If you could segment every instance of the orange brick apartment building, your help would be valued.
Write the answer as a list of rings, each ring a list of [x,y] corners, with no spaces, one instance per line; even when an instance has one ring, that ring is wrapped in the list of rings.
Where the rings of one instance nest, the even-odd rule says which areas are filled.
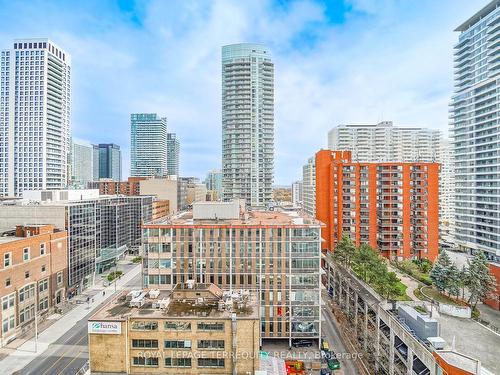
[[[350,151],[341,151],[321,150],[316,155],[316,218],[327,225],[322,230],[323,243],[322,248],[332,251],[344,234],[348,234],[357,244],[366,243],[379,250],[385,257],[401,259],[414,258],[427,258],[433,261],[438,255],[439,223],[439,163],[406,162],[402,163],[394,162],[380,163],[352,162]]]
[[[2,324],[0,331],[0,341],[1,347],[17,336],[33,328],[35,313],[39,318],[47,315],[50,309],[64,300],[67,282],[67,232],[58,230],[52,225],[29,225],[27,226],[17,226],[16,229],[0,233],[0,295],[2,306],[0,310],[0,320]]]

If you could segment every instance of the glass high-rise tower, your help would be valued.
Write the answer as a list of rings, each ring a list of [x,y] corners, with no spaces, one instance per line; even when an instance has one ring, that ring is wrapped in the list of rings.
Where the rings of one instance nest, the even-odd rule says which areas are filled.
[[[174,175],[179,176],[179,162],[180,144],[178,139],[175,133],[167,133],[167,175]]]
[[[71,59],[69,54],[46,38],[15,39],[12,49],[0,51],[0,196],[20,196],[24,190],[47,189],[60,189],[66,187],[68,182],[68,169],[70,145],[71,73]]]
[[[500,114],[499,110],[500,100],[498,94],[500,86],[500,0],[491,2],[455,29],[460,32],[459,39],[454,51],[455,83],[450,112],[452,130],[454,138],[455,174],[455,228],[457,245],[462,249],[469,252],[484,251],[490,260],[500,261]]]
[[[138,114],[131,114],[131,176],[167,176],[167,118],[161,117],[154,113],[140,113]]]
[[[113,144],[99,144],[94,146],[94,158],[93,163],[94,167],[94,179],[111,179],[115,181],[121,181],[122,171],[122,163],[120,146]]]
[[[224,200],[239,198],[245,199],[247,204],[253,206],[263,206],[271,201],[274,166],[274,65],[269,51],[266,47],[256,44],[243,43],[222,46],[222,150],[223,196]]]

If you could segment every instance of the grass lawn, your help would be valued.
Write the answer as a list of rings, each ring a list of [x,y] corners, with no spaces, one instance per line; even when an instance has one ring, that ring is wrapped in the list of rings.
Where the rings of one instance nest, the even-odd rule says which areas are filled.
[[[427,301],[428,299],[424,296],[420,290],[421,289],[415,289],[414,291],[414,295],[418,298],[423,301]]]
[[[456,302],[456,301],[441,293],[435,289],[431,287],[425,287],[421,289],[425,295],[428,296],[436,301],[440,303],[453,305],[460,306],[462,305]]]
[[[407,286],[400,281],[397,283],[398,287],[401,291],[401,295],[395,298],[395,300],[400,301],[412,301],[412,299],[408,296],[406,292]]]

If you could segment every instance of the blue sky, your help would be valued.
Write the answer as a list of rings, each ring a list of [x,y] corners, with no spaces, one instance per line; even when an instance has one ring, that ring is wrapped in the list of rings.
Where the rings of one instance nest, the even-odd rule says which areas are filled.
[[[288,184],[301,177],[301,168],[307,158],[326,145],[328,129],[339,123],[372,123],[383,120],[391,120],[400,125],[417,125],[448,130],[448,104],[452,89],[452,49],[459,35],[452,30],[489,1],[483,0],[428,0],[236,1],[111,1],[97,0],[67,1],[0,1],[0,48],[11,48],[14,39],[25,37],[48,37],[72,55],[72,131],[74,137],[96,143],[115,142],[124,150],[124,175],[129,173],[129,114],[136,112],[155,112],[168,118],[169,131],[176,132],[181,140],[181,174],[203,177],[209,169],[221,167],[221,121],[220,46],[241,41],[264,43],[271,49],[275,63],[275,148],[275,184]]]

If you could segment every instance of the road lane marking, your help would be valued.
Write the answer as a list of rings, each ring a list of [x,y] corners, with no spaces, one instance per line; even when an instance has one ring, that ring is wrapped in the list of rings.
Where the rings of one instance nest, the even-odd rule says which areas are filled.
[[[60,361],[63,359],[65,354],[66,354],[74,348],[72,347],[71,347],[62,354],[42,375],[48,374],[51,369]],[[73,345],[73,346],[77,346],[82,340],[86,338],[86,335],[84,335],[74,344]]]

